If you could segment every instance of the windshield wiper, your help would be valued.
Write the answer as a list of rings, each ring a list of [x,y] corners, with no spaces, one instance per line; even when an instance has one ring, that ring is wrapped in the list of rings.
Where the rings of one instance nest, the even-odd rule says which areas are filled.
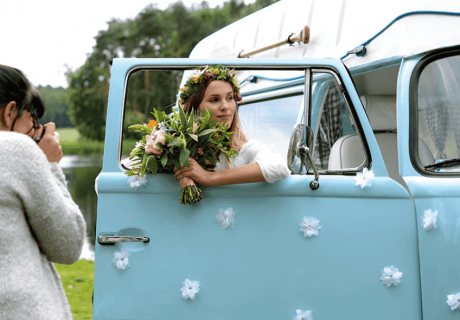
[[[428,165],[424,167],[425,169],[432,168],[436,168],[446,166],[450,166],[451,164],[458,163],[460,164],[460,158],[452,158],[454,159],[449,159],[445,160],[432,164]]]

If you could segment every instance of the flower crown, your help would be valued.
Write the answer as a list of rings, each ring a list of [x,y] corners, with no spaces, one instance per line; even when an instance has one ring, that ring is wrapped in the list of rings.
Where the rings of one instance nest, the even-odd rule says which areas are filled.
[[[215,80],[219,80],[228,82],[232,87],[234,91],[236,101],[241,101],[242,99],[240,93],[240,87],[236,80],[234,71],[220,65],[214,68],[206,66],[203,70],[198,70],[188,79],[183,88],[179,89],[180,91],[179,98],[179,102],[182,106],[189,98],[189,97],[200,90],[200,86],[204,86],[208,82]]]

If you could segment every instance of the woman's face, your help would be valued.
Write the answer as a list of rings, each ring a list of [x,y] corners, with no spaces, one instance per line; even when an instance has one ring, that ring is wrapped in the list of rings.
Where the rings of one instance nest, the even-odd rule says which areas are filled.
[[[205,110],[212,110],[212,115],[211,119],[218,121],[219,125],[225,124],[230,128],[233,121],[236,110],[237,105],[234,96],[234,92],[232,86],[226,81],[215,80],[210,82],[206,90],[202,101],[198,108],[200,111]]]

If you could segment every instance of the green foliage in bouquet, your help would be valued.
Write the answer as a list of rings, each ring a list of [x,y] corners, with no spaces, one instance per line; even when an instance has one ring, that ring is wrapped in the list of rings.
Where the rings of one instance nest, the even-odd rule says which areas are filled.
[[[228,132],[227,125],[219,125],[217,120],[211,120],[211,110],[204,110],[200,113],[196,111],[186,115],[179,105],[179,113],[173,111],[173,115],[169,116],[164,112],[160,112],[155,109],[152,113],[155,119],[146,124],[140,124],[129,126],[132,130],[145,134],[132,151],[129,159],[133,161],[130,169],[124,173],[130,176],[137,175],[143,177],[147,172],[152,174],[163,173],[173,173],[177,169],[183,166],[190,167],[188,157],[194,158],[204,170],[211,170],[215,167],[220,155],[224,154],[228,160],[236,155],[237,151],[229,147],[231,143],[230,137],[233,132]],[[182,188],[180,202],[184,204],[189,204],[202,200],[201,190],[194,184]]]

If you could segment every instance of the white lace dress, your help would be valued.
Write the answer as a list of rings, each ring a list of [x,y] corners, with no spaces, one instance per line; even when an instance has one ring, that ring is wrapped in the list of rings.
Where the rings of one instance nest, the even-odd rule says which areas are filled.
[[[261,142],[252,140],[244,144],[236,157],[232,158],[230,162],[231,168],[240,167],[252,163],[258,163],[260,167],[265,180],[270,183],[287,178],[291,174],[286,164],[286,161],[282,159],[282,157],[274,152],[267,146]],[[227,166],[224,155],[221,155],[214,171],[218,171],[228,169]]]

